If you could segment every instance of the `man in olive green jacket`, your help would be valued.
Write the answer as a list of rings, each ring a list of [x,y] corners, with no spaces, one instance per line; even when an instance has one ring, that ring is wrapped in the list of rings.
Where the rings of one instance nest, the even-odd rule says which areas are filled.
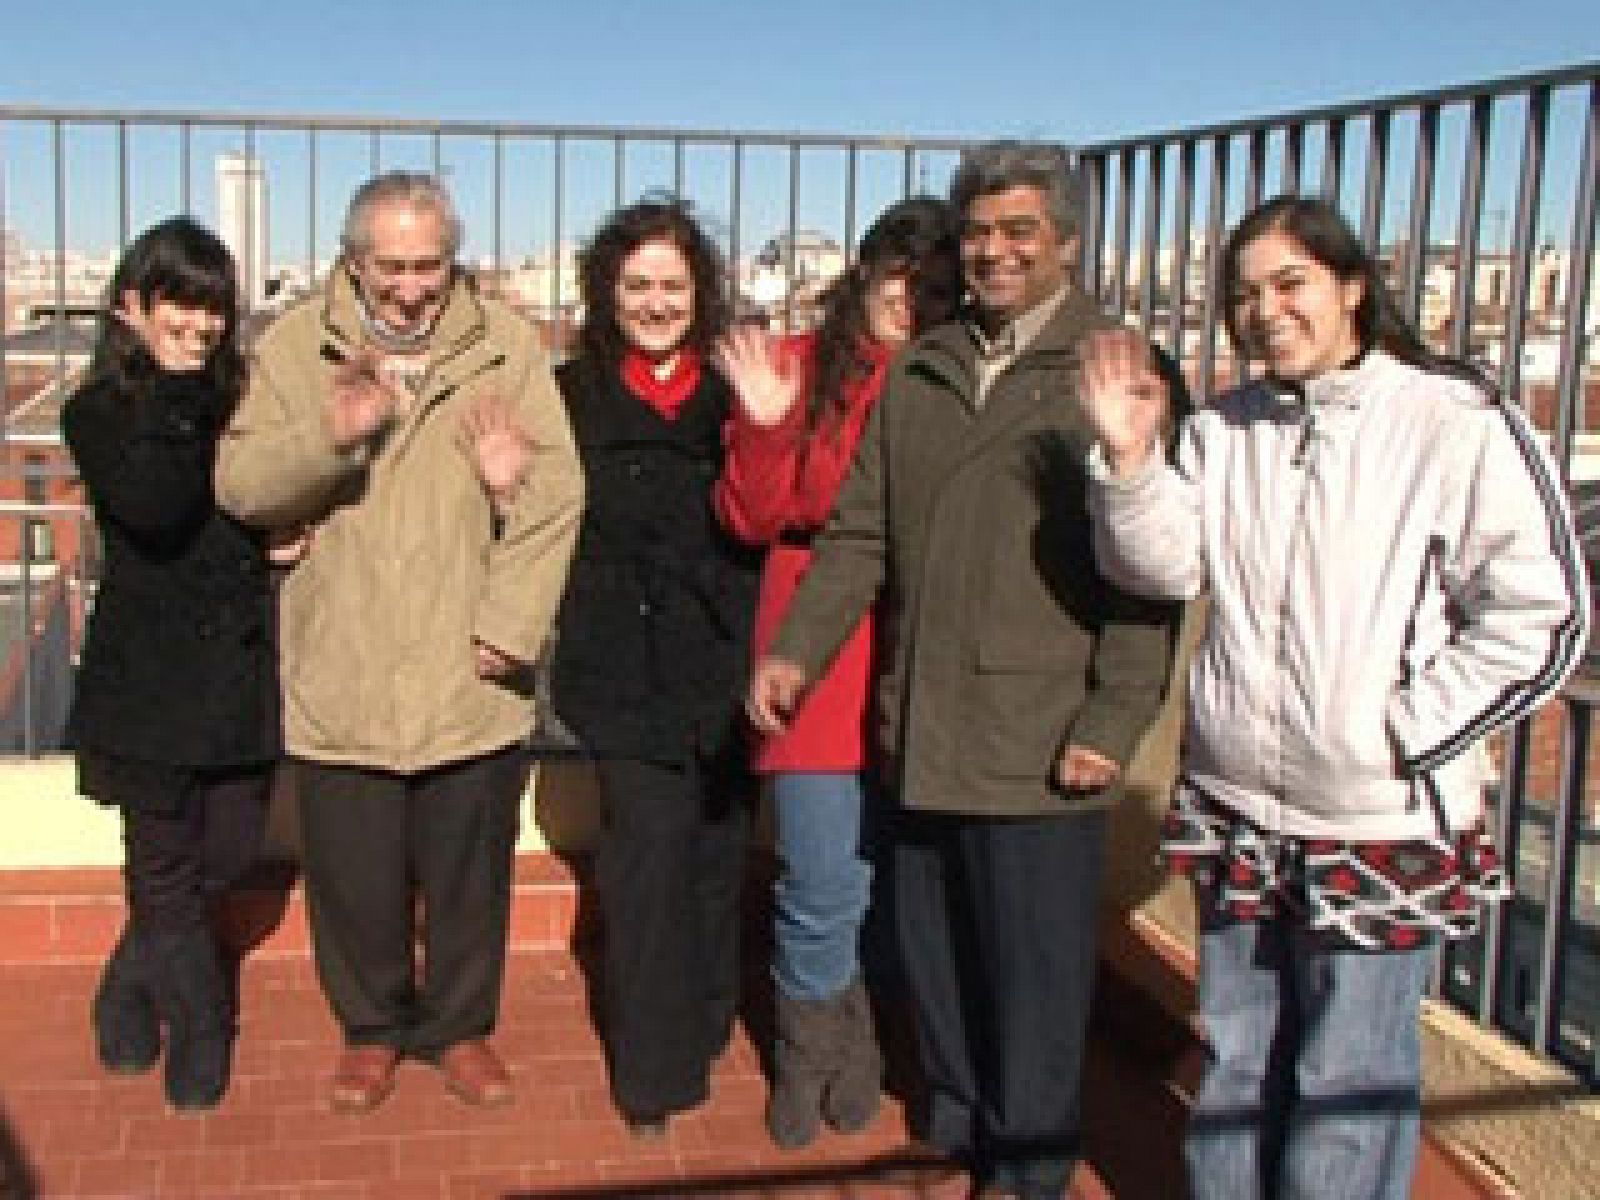
[[[450,1088],[471,1103],[498,1104],[510,1099],[509,1077],[484,1040],[495,1025],[504,958],[513,848],[533,706],[526,676],[552,624],[577,532],[584,486],[563,408],[533,328],[505,307],[480,297],[454,264],[461,229],[447,194],[432,177],[396,172],[371,180],[353,198],[344,230],[344,253],[324,287],[269,327],[257,346],[250,385],[219,452],[217,482],[220,504],[242,520],[275,530],[301,530],[281,593],[281,662],[287,747],[295,762],[307,890],[319,975],[347,1042],[333,1079],[332,1104],[344,1112],[371,1109],[389,1094],[399,1056],[437,1061]],[[414,985],[412,878],[425,906],[425,976]]]
[[[975,304],[970,319],[937,326],[896,361],[813,561],[768,656],[757,665],[748,708],[759,727],[779,729],[810,680],[818,679],[856,620],[874,603],[881,614],[876,719],[882,769],[898,808],[890,836],[895,915],[931,1098],[926,1137],[971,1167],[979,1194],[1057,1200],[1078,1157],[1078,1078],[1092,980],[1105,814],[1122,769],[1160,705],[1170,668],[1174,610],[1121,593],[1099,576],[1092,550],[1083,465],[1091,438],[1076,395],[1080,342],[1093,331],[1117,327],[1068,278],[1077,239],[1074,180],[1056,147],[997,142],[967,153],[952,183],[952,201],[962,216],[962,267]]]

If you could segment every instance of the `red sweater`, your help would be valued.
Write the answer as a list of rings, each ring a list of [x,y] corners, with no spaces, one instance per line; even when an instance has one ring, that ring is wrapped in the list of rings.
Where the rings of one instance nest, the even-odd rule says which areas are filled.
[[[843,419],[825,418],[822,430],[809,430],[803,401],[776,426],[763,429],[737,414],[728,426],[726,467],[713,492],[713,503],[724,526],[745,541],[770,546],[763,570],[754,637],[754,653],[761,656],[770,644],[812,557],[810,548],[782,536],[805,538],[824,526],[869,415],[881,391],[891,353],[873,342],[861,347],[871,363],[870,372],[847,383]],[[756,771],[853,771],[865,766],[867,705],[872,673],[872,619],[870,613],[851,634],[825,676],[809,690],[785,733],[762,739],[754,755]],[[805,335],[783,340],[780,352],[795,361],[809,382],[816,340]]]

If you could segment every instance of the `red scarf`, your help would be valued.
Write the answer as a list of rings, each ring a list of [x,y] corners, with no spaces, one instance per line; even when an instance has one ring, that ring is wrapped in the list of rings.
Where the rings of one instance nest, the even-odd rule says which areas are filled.
[[[669,421],[675,420],[686,402],[698,387],[701,375],[701,362],[697,352],[687,349],[679,352],[670,372],[662,379],[655,374],[656,362],[634,348],[625,353],[621,366],[621,375],[624,383],[631,392]]]

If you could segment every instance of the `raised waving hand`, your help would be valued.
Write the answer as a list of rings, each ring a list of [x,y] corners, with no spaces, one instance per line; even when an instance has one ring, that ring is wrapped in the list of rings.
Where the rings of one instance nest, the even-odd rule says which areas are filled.
[[[461,444],[482,483],[497,507],[506,504],[525,478],[533,452],[533,440],[518,422],[510,404],[503,397],[492,395],[481,399],[462,419]]]
[[[1096,331],[1086,337],[1082,354],[1081,396],[1086,415],[1097,436],[1113,474],[1126,477],[1140,469],[1157,447],[1169,407],[1166,385],[1157,372],[1148,343],[1130,329]]]
[[[736,393],[741,413],[754,424],[765,427],[781,423],[799,401],[801,386],[800,374],[793,362],[782,361],[777,342],[764,330],[750,326],[737,326],[718,340],[713,355],[714,363],[727,379]]]
[[[381,354],[372,346],[360,346],[336,364],[328,410],[329,425],[335,445],[346,450],[372,437],[393,420],[400,406],[400,399],[393,385],[383,378]]]

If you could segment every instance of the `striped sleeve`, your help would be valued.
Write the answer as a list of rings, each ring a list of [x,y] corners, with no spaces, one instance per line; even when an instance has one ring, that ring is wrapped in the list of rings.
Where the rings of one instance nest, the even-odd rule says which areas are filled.
[[[1409,773],[1431,772],[1488,734],[1535,711],[1557,691],[1586,651],[1590,616],[1587,579],[1566,496],[1549,458],[1520,411],[1499,402],[1478,410],[1487,424],[1466,493],[1466,511],[1459,543],[1443,570],[1457,624],[1453,637],[1390,703],[1390,725]]]

